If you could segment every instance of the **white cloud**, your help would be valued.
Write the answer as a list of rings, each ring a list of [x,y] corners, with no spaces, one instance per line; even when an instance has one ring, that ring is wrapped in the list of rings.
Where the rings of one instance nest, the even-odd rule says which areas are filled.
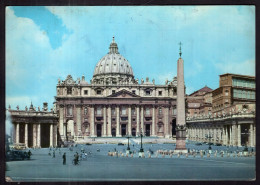
[[[221,71],[221,73],[232,73],[246,75],[255,75],[255,61],[253,58],[252,60],[248,60],[241,62],[228,62],[216,63],[214,64],[217,69]]]
[[[168,78],[168,81],[172,81],[175,76],[177,76],[176,72],[171,72],[167,73],[159,75],[157,76],[159,77],[155,78],[155,83],[158,84],[165,84],[165,82]],[[156,81],[158,78],[158,82]]]

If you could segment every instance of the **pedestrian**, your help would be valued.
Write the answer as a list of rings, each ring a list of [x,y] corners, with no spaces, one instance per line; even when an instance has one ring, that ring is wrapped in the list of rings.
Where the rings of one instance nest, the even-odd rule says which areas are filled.
[[[55,151],[53,149],[53,158],[55,158]]]
[[[63,157],[63,165],[66,165],[66,153],[65,151],[62,157]]]
[[[32,154],[30,150],[28,152],[29,160],[30,158],[30,157]]]

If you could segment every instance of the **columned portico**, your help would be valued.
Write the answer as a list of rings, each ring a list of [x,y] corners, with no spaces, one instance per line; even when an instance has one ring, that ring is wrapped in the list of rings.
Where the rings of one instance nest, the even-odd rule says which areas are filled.
[[[41,147],[41,124],[37,124],[37,142],[36,146],[39,147]]]
[[[141,131],[144,132],[144,108],[145,107],[141,106]]]
[[[91,106],[90,110],[91,114],[90,112],[91,115],[90,122],[91,120],[90,125],[91,133],[91,137],[95,137],[96,136],[95,133],[95,117],[94,106]]]
[[[155,108],[153,105],[152,112],[152,136],[155,136],[155,118],[156,120],[155,113]]]

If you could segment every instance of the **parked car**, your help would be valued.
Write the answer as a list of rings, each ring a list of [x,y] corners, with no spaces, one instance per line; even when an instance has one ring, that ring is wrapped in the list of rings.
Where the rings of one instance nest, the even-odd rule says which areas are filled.
[[[15,143],[15,144],[8,146],[11,148],[9,149],[20,150],[25,150],[27,148],[25,144],[23,143]]]
[[[198,145],[202,145],[202,143],[196,143],[195,145],[200,146]]]
[[[23,160],[29,160],[30,158],[29,154],[27,153],[29,152],[17,150],[11,150],[7,152],[6,153],[6,161],[10,161]]]
[[[118,143],[118,145],[125,145],[122,143]]]

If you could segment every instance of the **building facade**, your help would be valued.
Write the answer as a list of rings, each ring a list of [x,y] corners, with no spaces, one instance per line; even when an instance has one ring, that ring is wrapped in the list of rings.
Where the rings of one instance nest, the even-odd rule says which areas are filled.
[[[78,139],[86,137],[121,137],[127,135],[133,136],[140,135],[141,131],[146,136],[156,136],[169,138],[175,135],[176,115],[177,83],[177,79],[175,76],[172,81],[167,81],[162,85],[155,84],[155,80],[150,81],[149,78],[139,80],[135,78],[130,63],[119,53],[117,44],[114,39],[110,45],[108,54],[101,58],[95,67],[93,77],[88,84],[84,77],[74,80],[70,74],[62,81],[58,79],[56,101],[57,113],[59,116],[59,132],[62,140]]]
[[[206,104],[212,99],[212,111],[207,113],[201,113],[197,115],[193,115],[187,116],[188,136],[190,140],[201,142],[209,142],[216,143],[228,146],[249,146],[254,147],[255,145],[256,132],[255,111],[255,77],[251,76],[232,74],[227,73],[227,74],[220,75],[219,84],[219,88],[212,91],[212,98],[206,94],[205,95],[204,104]]]

